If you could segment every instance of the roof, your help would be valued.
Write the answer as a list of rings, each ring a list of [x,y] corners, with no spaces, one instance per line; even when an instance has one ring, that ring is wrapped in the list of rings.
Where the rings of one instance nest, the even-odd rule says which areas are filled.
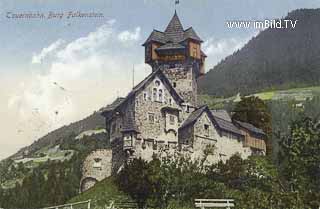
[[[265,135],[265,133],[262,129],[258,128],[253,125],[249,123],[239,121],[235,120],[233,121],[241,127],[249,131],[250,132],[257,134]]]
[[[234,134],[243,136],[243,135],[239,129],[230,121],[225,120],[221,118],[214,116],[210,110],[209,110],[208,106],[205,105],[192,112],[189,116],[184,122],[180,128],[182,129],[191,125],[193,125],[202,114],[203,112],[207,112],[210,118],[214,124],[216,124],[219,129],[224,131],[233,133]]]
[[[174,15],[168,25],[166,29],[165,30],[165,34],[168,38],[169,40],[174,42],[178,42],[182,40],[184,36],[184,30],[180,20],[176,12],[175,11]]]
[[[184,31],[184,40],[190,38],[200,42],[202,42],[201,38],[199,37],[192,27],[188,28],[188,29]]]
[[[178,43],[174,43],[170,42],[171,43],[167,43],[157,48],[156,47],[156,51],[170,49],[185,49],[185,46],[182,45]]]
[[[159,31],[154,29],[143,45],[144,46],[148,43],[152,41],[158,42],[164,44],[169,43],[173,43],[178,44],[188,39],[192,39],[201,42],[203,42],[192,27],[188,28],[189,29],[184,30],[180,20],[176,12],[175,11],[174,15],[170,21],[164,32]],[[169,49],[168,47],[165,49]]]
[[[163,43],[163,44],[167,42],[167,40],[164,32],[159,31],[155,30],[153,30],[151,34],[150,34],[148,38],[143,45],[143,46],[147,43],[153,41]]]
[[[232,120],[230,116],[226,110],[210,110],[213,115],[213,116],[223,119],[227,121],[232,122]]]
[[[182,97],[178,94],[174,88],[173,88],[168,79],[163,73],[159,67],[158,69],[154,71],[150,74],[143,80],[134,87],[131,92],[129,92],[127,96],[124,98],[119,99],[116,103],[116,101],[109,105],[113,108],[103,109],[101,112],[102,115],[106,117],[108,113],[115,110],[131,98],[140,90],[145,87],[145,85],[149,83],[156,75],[161,76],[163,79],[164,84],[168,87],[168,90],[173,97],[180,103],[184,102],[183,101]]]
[[[213,116],[214,120],[218,126],[221,130],[233,133],[239,135],[243,135],[239,129],[231,122],[218,117]]]
[[[106,112],[114,110],[117,106],[125,100],[125,98],[123,97],[119,97],[117,98],[110,104],[100,110],[100,112]]]
[[[192,112],[189,116],[184,122],[181,126],[180,128],[182,129],[190,125],[194,124],[197,120],[202,114],[206,109],[208,107],[204,105],[205,106],[203,106]]]

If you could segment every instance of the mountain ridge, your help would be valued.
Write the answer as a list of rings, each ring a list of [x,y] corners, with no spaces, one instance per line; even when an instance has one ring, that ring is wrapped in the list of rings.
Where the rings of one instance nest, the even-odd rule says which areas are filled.
[[[296,28],[278,29],[269,28],[261,32],[250,40],[244,47],[227,57],[215,66],[205,75],[199,79],[199,86],[201,93],[218,96],[228,96],[240,93],[245,95],[255,93],[258,91],[272,89],[286,89],[296,87],[303,87],[320,85],[320,71],[318,66],[320,66],[320,45],[315,43],[320,43],[320,26],[318,23],[320,20],[320,9],[299,9],[291,12],[283,19],[298,20]]]

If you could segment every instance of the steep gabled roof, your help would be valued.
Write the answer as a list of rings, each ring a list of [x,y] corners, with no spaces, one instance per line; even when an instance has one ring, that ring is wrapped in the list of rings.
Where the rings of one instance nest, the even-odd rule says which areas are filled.
[[[118,97],[117,99],[110,104],[100,110],[100,112],[106,112],[114,110],[120,103],[121,103],[126,99],[123,97]]]
[[[165,30],[165,34],[168,38],[171,41],[176,42],[176,43],[181,41],[183,39],[184,35],[184,30],[180,20],[176,12],[175,11],[174,15],[168,25],[166,29]]]
[[[157,30],[153,30],[149,37],[148,38],[143,45],[144,47],[146,43],[153,41],[158,42],[163,44],[167,42],[167,39],[164,33],[165,32],[162,32]]]
[[[257,134],[264,135],[265,135],[265,133],[262,129],[258,128],[253,125],[249,123],[239,121],[235,120],[234,119],[234,123],[238,124],[241,127],[249,131],[250,132]]]
[[[182,129],[194,124],[197,120],[202,114],[204,112],[206,112],[208,115],[210,119],[216,126],[219,130],[221,130],[238,135],[243,136],[243,135],[239,129],[230,121],[228,121],[218,117],[215,117],[209,109],[208,106],[205,105],[192,112],[189,116],[184,122],[180,128],[181,129]]]
[[[203,105],[205,106],[203,106],[192,112],[189,116],[184,122],[181,126],[180,129],[182,129],[189,126],[194,124],[197,120],[207,108],[207,106]]]
[[[157,76],[161,77],[164,84],[167,86],[168,90],[175,100],[179,102],[177,103],[182,103],[184,100],[182,98],[176,91],[172,86],[170,82],[166,76],[163,73],[160,68],[154,71],[150,74],[143,80],[133,88],[131,92],[129,92],[127,96],[119,102],[118,101],[112,111],[114,111],[118,109],[121,105],[126,103],[128,100],[136,95],[136,93],[142,89]],[[103,110],[101,114],[106,117],[106,114],[111,111],[105,111]]]
[[[189,39],[189,38],[200,42],[204,42],[202,40],[197,34],[191,26],[189,29],[188,27],[188,29],[184,31],[184,40]]]

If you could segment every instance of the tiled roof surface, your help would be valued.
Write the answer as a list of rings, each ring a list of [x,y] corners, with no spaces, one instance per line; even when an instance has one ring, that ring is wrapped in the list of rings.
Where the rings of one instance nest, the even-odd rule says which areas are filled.
[[[182,25],[176,12],[175,13],[173,17],[169,23],[166,29],[165,30],[165,34],[167,38],[171,41],[176,42],[176,43],[181,41],[184,37],[184,30]]]
[[[211,114],[212,112],[213,116],[218,117],[227,121],[232,122],[231,118],[227,111],[225,110],[211,110]]]
[[[239,129],[230,121],[232,120],[225,120],[221,118],[214,116],[207,106],[203,106],[191,113],[187,119],[184,122],[180,128],[182,129],[190,125],[193,125],[205,110],[208,114],[213,123],[216,124],[218,129],[225,131],[230,132],[234,134],[241,135],[243,135]]]
[[[99,111],[103,112],[106,112],[114,110],[115,108],[125,100],[126,99],[122,97],[118,97],[115,101],[108,105],[104,108],[103,108]]]
[[[234,133],[240,135],[244,135],[241,132],[232,122],[224,120],[224,119],[217,117],[214,116],[213,115],[214,119],[219,127],[221,129],[225,131]]]
[[[155,41],[158,42],[163,43],[163,44],[167,42],[167,39],[164,33],[164,32],[159,31],[155,30],[153,30],[153,31],[143,45],[151,41]]]
[[[185,49],[185,46],[182,45],[177,43],[168,43],[166,44],[161,46],[157,48],[156,47],[156,51],[160,50],[173,49]]]
[[[235,121],[236,124],[237,122],[237,124],[245,129],[247,129],[247,130],[257,134],[260,134],[265,135],[264,131],[263,130],[256,127],[249,123],[239,121]]]
[[[208,106],[203,106],[201,107],[190,114],[189,116],[180,127],[181,129],[186,127],[196,122],[196,121],[201,115],[205,110],[207,107]]]
[[[201,38],[199,37],[192,27],[188,28],[188,29],[184,31],[184,40],[189,38],[202,42]]]

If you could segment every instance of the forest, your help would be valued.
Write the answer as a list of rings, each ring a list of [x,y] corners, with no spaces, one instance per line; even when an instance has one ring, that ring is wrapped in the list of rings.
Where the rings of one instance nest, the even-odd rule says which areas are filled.
[[[320,84],[320,70],[319,72],[320,61],[319,57],[320,51],[319,45],[313,43],[319,43],[320,39],[320,27],[318,23],[320,19],[320,9],[301,9],[290,12],[284,19],[293,21],[298,20],[295,29],[290,28],[284,29],[274,29],[270,28],[260,32],[257,36],[252,38],[244,47],[227,57],[215,66],[205,75],[199,79],[199,84],[202,94],[207,94],[217,96],[229,97],[237,94],[246,95],[266,90],[283,89],[312,86],[316,86]]]

